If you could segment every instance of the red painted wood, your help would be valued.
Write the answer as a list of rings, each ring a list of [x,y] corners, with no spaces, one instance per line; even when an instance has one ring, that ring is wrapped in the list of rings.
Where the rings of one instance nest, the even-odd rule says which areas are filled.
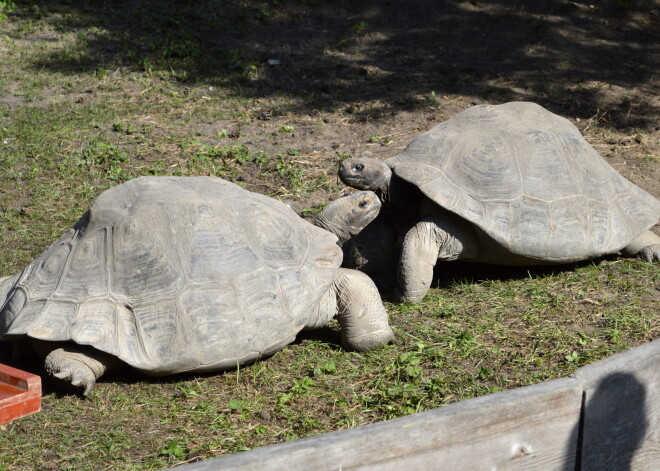
[[[0,424],[5,423],[41,410],[41,377],[0,363]]]

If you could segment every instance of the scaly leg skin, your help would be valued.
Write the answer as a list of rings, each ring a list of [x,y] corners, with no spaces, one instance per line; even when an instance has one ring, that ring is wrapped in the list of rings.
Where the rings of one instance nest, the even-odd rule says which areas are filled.
[[[397,269],[398,288],[399,292],[394,296],[401,300],[415,303],[422,301],[432,284],[434,267],[437,262],[441,244],[436,225],[431,216],[423,219],[410,229],[406,235],[402,246],[401,255]]]
[[[45,358],[45,369],[47,373],[57,381],[67,383],[77,388],[84,388],[83,394],[85,397],[89,396],[96,382],[106,371],[115,366],[118,360],[112,356],[89,347],[75,346],[68,346],[61,348],[57,348],[51,351]]]
[[[356,270],[340,268],[336,275],[333,287],[337,297],[337,314],[341,329],[343,346],[347,349],[358,351],[367,351],[394,341],[394,334],[388,323],[388,317],[377,289],[372,280],[365,274]]]
[[[622,249],[622,254],[629,256],[636,256],[650,263],[656,261],[660,261],[660,237],[651,231],[647,230]]]
[[[435,209],[436,214],[425,216],[406,233],[401,251],[401,256],[397,270],[397,279],[399,292],[396,297],[403,301],[414,302],[421,302],[432,285],[434,267],[438,261],[451,261],[459,259],[474,259],[478,252],[478,246],[477,239],[471,226],[464,220],[448,212]]]

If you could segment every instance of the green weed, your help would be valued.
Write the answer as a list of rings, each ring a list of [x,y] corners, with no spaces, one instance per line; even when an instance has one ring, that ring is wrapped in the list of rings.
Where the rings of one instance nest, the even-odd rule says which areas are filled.
[[[93,2],[0,2],[3,33],[0,37],[0,276],[19,273],[78,220],[102,190],[141,175],[215,175],[264,194],[294,201],[310,219],[343,190],[332,174],[340,160],[369,151],[381,159],[394,155],[385,145],[402,149],[421,123],[437,122],[485,96],[468,94],[451,76],[464,81],[468,74],[461,71],[424,81],[426,63],[390,48],[396,63],[384,55],[372,62],[369,49],[381,51],[370,35],[377,23],[348,18],[342,23],[341,56],[332,52],[337,35],[317,37],[331,45],[310,65],[316,74],[303,81],[298,49],[279,69],[263,66],[269,56],[251,47],[262,33],[308,17],[306,7],[319,1],[224,2],[222,10],[193,2],[165,2],[172,14],[164,16],[146,2],[104,2],[103,19]],[[60,392],[45,379],[41,412],[1,426],[0,469],[162,469],[201,457],[205,459],[334,430],[359,426],[566,375],[587,364],[659,337],[659,268],[636,260],[609,258],[573,266],[520,269],[452,263],[437,266],[437,283],[421,304],[385,304],[397,340],[392,344],[368,353],[345,352],[336,320],[318,331],[302,332],[292,344],[268,358],[229,372],[154,378],[121,369],[99,381],[90,399]],[[576,84],[574,98],[553,82],[525,92],[578,116],[573,100],[593,106],[592,119],[578,123],[601,147],[626,159],[622,170],[652,175],[657,163],[648,129],[642,126],[621,137],[612,127],[614,111],[592,104],[588,96],[601,96],[597,82]],[[414,81],[397,82],[388,72],[407,67],[408,61],[420,65]],[[633,116],[650,117],[639,96],[616,105]],[[364,77],[346,63],[375,65]],[[518,96],[499,82],[497,100]],[[41,374],[39,363],[30,360],[16,366]],[[376,122],[390,109],[403,112],[396,119]],[[474,89],[488,85],[476,80]]]
[[[4,0],[0,1],[0,22],[6,20],[9,14],[13,12],[15,10],[16,6],[15,2],[12,0]]]

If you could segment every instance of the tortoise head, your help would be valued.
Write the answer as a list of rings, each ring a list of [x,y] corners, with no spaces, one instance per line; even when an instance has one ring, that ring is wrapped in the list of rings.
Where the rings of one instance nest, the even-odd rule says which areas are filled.
[[[344,184],[357,189],[375,191],[381,198],[387,193],[392,174],[391,170],[387,165],[380,161],[374,159],[364,158],[347,158],[341,164],[338,173],[339,178]]]
[[[374,192],[368,191],[361,191],[338,199],[328,205],[317,217],[314,222],[315,225],[335,234],[339,239],[340,244],[342,244],[354,235],[358,233],[376,218],[381,208],[381,203],[378,197]]]

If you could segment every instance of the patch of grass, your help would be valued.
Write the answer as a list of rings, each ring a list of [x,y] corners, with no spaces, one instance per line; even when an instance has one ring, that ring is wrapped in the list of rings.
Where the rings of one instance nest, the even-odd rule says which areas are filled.
[[[4,21],[7,19],[7,15],[11,13],[15,10],[16,6],[15,2],[12,0],[3,0],[1,1],[0,2],[0,22]]]
[[[353,32],[357,35],[364,35],[369,29],[369,25],[366,21],[362,20],[353,25],[352,28]]]
[[[280,126],[277,132],[278,133],[289,133],[293,132],[294,128],[292,125],[284,125]]]
[[[570,374],[577,367],[658,336],[658,320],[642,314],[641,307],[659,306],[652,289],[660,282],[656,268],[641,262],[625,260],[582,266],[570,270],[497,280],[459,279],[440,289],[433,289],[421,305],[386,304],[398,340],[392,345],[365,354],[344,352],[336,343],[339,329],[335,322],[318,334],[310,333],[267,360],[233,371],[207,376],[153,380],[119,373],[99,383],[89,400],[46,392],[43,412],[10,424],[2,435],[6,445],[0,453],[0,462],[9,467],[38,467],[54,460],[63,468],[108,460],[121,469],[171,466],[201,456],[206,458],[346,427],[352,427],[429,409],[467,398],[488,394]]]
[[[390,122],[379,119],[409,98],[406,84],[392,82],[392,100],[373,99],[372,68],[363,76],[342,62],[371,63],[361,51],[377,33],[378,23],[345,19],[342,30],[347,37],[323,36],[329,45],[338,44],[340,60],[304,79],[296,68],[301,58],[294,51],[281,67],[264,67],[268,55],[248,51],[255,30],[298,19],[291,11],[306,5],[323,8],[317,0],[294,2],[226,2],[227,9],[209,8],[209,2],[171,2],[171,14],[162,15],[147,2],[103,3],[107,16],[96,15],[97,2],[20,3],[1,24],[6,31],[0,38],[0,167],[0,277],[19,272],[76,222],[102,190],[141,175],[216,175],[255,191],[291,201],[307,218],[317,214],[343,190],[334,177],[338,161],[367,151],[388,158],[427,123],[439,121],[480,97],[449,95],[442,76],[435,83],[421,83],[424,64],[414,56],[413,66],[420,67],[409,94],[419,96],[419,117],[406,109]],[[296,341],[271,357],[231,372],[149,378],[125,370],[102,379],[89,399],[62,393],[45,381],[42,412],[1,426],[0,469],[159,469],[430,409],[461,400],[568,375],[579,367],[653,339],[659,336],[660,272],[656,266],[637,261],[611,258],[569,267],[521,269],[449,264],[438,267],[437,285],[420,304],[385,303],[397,341],[368,354],[343,351],[337,321],[318,331],[301,333]],[[588,137],[606,138],[611,135],[608,110],[601,108],[587,124]],[[650,173],[659,165],[651,146],[627,159]],[[362,80],[369,85],[367,97],[346,102],[343,95]],[[406,54],[390,49],[399,62],[391,70],[409,69]],[[555,99],[561,90],[548,83],[537,96]],[[43,374],[37,362],[27,360],[15,366]],[[217,25],[230,31],[227,43],[218,44]],[[313,87],[295,94],[291,90],[309,81]],[[381,56],[383,70],[389,74],[389,57]],[[652,131],[634,130],[651,141]],[[181,27],[182,18],[196,28]]]
[[[371,136],[370,137],[368,142],[373,143],[378,143],[384,146],[388,145],[392,142],[390,138],[386,136],[380,136],[376,134],[375,134]]]

